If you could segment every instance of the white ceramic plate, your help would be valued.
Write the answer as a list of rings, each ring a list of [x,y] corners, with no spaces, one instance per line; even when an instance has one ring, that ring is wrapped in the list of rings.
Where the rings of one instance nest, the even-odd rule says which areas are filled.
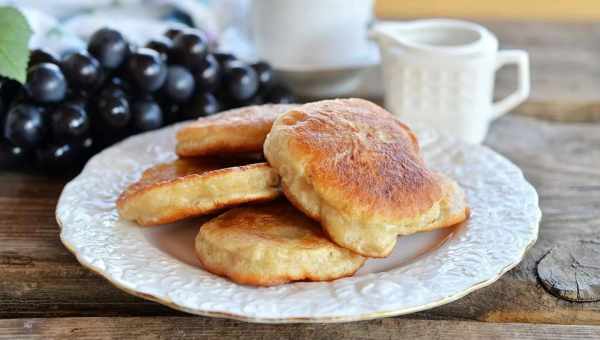
[[[411,313],[448,303],[491,283],[520,262],[525,252],[536,240],[541,216],[536,192],[515,165],[486,147],[469,145],[443,137],[431,131],[418,131],[424,155],[429,165],[446,173],[458,180],[467,193],[472,213],[468,222],[453,228],[401,238],[390,258],[369,260],[355,276],[334,281],[317,283],[303,282],[265,288],[241,286],[202,270],[193,254],[193,239],[199,227],[200,220],[152,228],[142,228],[118,218],[114,202],[124,187],[139,177],[143,169],[153,164],[173,159],[175,125],[160,130],[136,136],[105,150],[90,161],[80,175],[64,187],[56,212],[64,245],[75,254],[82,264],[105,277],[116,286],[132,294],[162,303],[176,309],[200,315],[219,316],[257,322],[334,322],[369,319]]]

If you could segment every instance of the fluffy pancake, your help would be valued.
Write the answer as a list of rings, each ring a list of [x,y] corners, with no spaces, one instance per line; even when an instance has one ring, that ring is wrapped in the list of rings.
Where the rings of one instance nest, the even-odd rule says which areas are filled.
[[[156,165],[145,171],[139,181],[129,186],[120,196],[117,202],[118,212],[121,217],[128,220],[135,220],[142,225],[152,225],[168,223],[188,217],[211,213],[219,209],[247,202],[261,201],[273,199],[279,195],[279,178],[275,170],[266,163],[243,163],[239,160],[223,159],[201,158],[199,159],[179,159],[174,162]]]
[[[331,280],[351,275],[363,265],[365,258],[339,246],[330,241],[317,223],[308,218],[285,201],[278,201],[264,204],[237,208],[228,211],[202,225],[195,242],[196,252],[203,267],[212,273],[227,277],[238,283],[252,285],[267,286],[301,280],[318,281]]]
[[[254,152],[262,152],[263,144],[266,136],[270,130],[275,119],[281,114],[296,106],[293,105],[275,104],[266,104],[268,105],[251,106],[225,111],[215,115],[200,118],[196,121],[189,124],[178,131],[176,151],[178,155],[183,157]]]
[[[284,193],[293,204],[308,215],[321,223],[334,242],[365,256],[376,257],[385,257],[391,252],[398,236],[454,225],[467,218],[468,210],[464,194],[455,182],[444,176],[427,169],[419,153],[419,147],[415,136],[408,127],[398,121],[388,112],[373,103],[359,99],[342,99],[321,101],[303,105],[280,116],[275,122],[264,144],[264,152],[268,161],[280,174]]]

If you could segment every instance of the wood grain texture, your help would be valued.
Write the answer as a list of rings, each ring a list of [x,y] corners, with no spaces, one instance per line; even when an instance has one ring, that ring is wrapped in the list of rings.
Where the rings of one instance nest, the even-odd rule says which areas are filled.
[[[514,111],[515,112],[537,117],[561,121],[580,122],[600,120],[600,45],[597,38],[600,34],[600,22],[587,22],[557,23],[516,21],[512,22],[481,21],[481,23],[497,34],[501,49],[510,48],[526,49],[530,54],[531,74],[531,94],[528,100]],[[516,87],[516,71],[510,67],[499,71],[497,81],[497,95],[501,96]]]
[[[600,240],[577,240],[555,246],[538,262],[537,269],[537,273],[541,283],[550,293],[556,296],[570,301],[579,302],[587,302],[600,301],[600,264],[598,264],[600,257]]]
[[[539,241],[529,252],[523,262],[489,287],[479,290],[453,303],[409,316],[414,319],[467,319],[497,322],[516,322],[600,324],[600,302],[572,303],[556,298],[541,287],[536,278],[536,264],[556,243],[582,238],[598,237],[600,217],[600,124],[563,124],[547,122],[512,115],[500,119],[493,125],[486,143],[512,160],[523,169],[540,194],[543,216]],[[185,315],[160,305],[131,296],[115,288],[102,278],[79,265],[74,258],[61,244],[58,238],[59,230],[54,218],[54,207],[65,180],[3,172],[0,175],[0,271],[0,318],[18,318],[72,316],[146,316]],[[365,327],[381,321],[364,322]]]
[[[334,339],[338,338],[381,339],[401,338],[406,339],[550,339],[591,339],[600,337],[600,326],[581,326],[483,323],[479,322],[401,319],[388,319],[340,324],[302,324],[288,325],[250,324],[236,321],[201,317],[166,317],[98,318],[16,319],[0,320],[0,338],[5,339],[125,339],[186,339],[199,338],[208,340],[213,339],[240,339],[255,340],[268,338],[287,339]]]

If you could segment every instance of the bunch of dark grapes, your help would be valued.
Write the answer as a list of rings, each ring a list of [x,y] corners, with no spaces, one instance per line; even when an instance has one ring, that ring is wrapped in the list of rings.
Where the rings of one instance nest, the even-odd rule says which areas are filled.
[[[290,103],[295,100],[285,87],[275,82],[270,65],[264,62],[246,63],[229,54],[211,51],[205,32],[195,29],[183,30],[171,29],[162,36],[150,41],[143,47],[132,46],[117,30],[103,28],[92,34],[86,50],[67,52],[60,58],[42,49],[31,51],[26,84],[22,86],[15,81],[0,78],[0,168],[30,167],[50,172],[63,172],[77,169],[95,152],[132,134],[155,129],[176,122],[210,115],[223,110],[242,106],[266,103]]]

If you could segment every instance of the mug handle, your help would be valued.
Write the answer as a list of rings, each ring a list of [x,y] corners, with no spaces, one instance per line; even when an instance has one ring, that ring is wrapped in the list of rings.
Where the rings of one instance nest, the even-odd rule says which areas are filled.
[[[506,64],[516,64],[518,68],[518,89],[506,97],[494,103],[493,102],[492,119],[502,116],[526,100],[530,92],[530,80],[529,59],[528,52],[521,50],[502,50],[498,52],[496,64],[496,71]]]

